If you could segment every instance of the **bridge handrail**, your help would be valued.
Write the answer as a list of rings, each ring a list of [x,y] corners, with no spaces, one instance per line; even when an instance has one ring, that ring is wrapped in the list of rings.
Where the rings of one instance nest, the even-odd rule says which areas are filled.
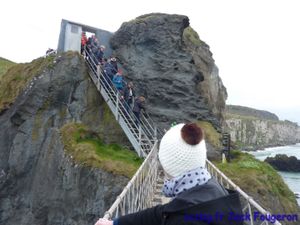
[[[150,200],[154,194],[154,189],[152,181],[156,181],[159,162],[157,156],[158,151],[157,142],[141,166],[119,196],[117,198],[109,210],[104,214],[104,218],[109,219],[120,216],[118,214],[124,215],[130,213],[136,212],[146,208],[151,207]],[[245,202],[246,200],[246,206],[242,209],[245,214],[247,209],[250,216],[250,225],[259,224],[271,224],[267,221],[262,221],[261,222],[254,221],[252,208],[256,209],[259,212],[264,215],[272,215],[267,211],[248,195],[238,186],[235,184],[223,173],[211,162],[207,159],[207,169],[216,180],[221,184],[230,189],[236,190],[240,195]],[[143,199],[148,199],[148,205],[144,202],[134,202],[135,204],[131,203],[136,199]],[[148,196],[143,195],[146,187],[151,188],[152,192],[148,193]],[[281,225],[281,223],[276,220],[273,224],[277,225]],[[135,188],[139,188],[137,191],[132,194],[132,190]],[[153,169],[152,171],[149,171],[149,167]],[[140,179],[142,178],[147,179],[147,181]],[[153,161],[157,161],[156,163]]]
[[[157,141],[156,144],[151,151],[143,163],[134,176],[129,182],[122,192],[117,198],[109,210],[104,214],[104,218],[110,219],[123,215],[130,213],[136,212],[152,206],[151,204],[151,199],[154,194],[154,189],[152,181],[156,181],[158,168],[159,164],[158,159],[158,154]],[[250,196],[245,193],[240,187],[235,184],[211,162],[207,159],[207,169],[216,180],[221,184],[226,187],[230,189],[236,190],[240,195],[242,202],[246,202],[243,212],[246,213],[246,209],[250,215],[250,221],[247,221],[247,224],[255,225],[264,224],[270,224],[281,225],[281,223],[276,220],[274,223],[267,221],[255,221],[253,217],[253,212],[252,208],[256,209],[259,212],[264,215],[272,215],[261,206]],[[143,203],[143,205],[139,205],[140,202],[130,202],[135,200],[133,199],[143,199],[141,198],[148,199],[148,204]],[[144,194],[145,187],[151,188],[152,192],[150,195],[146,196],[142,195]],[[140,188],[132,195],[132,190],[137,187]],[[147,179],[147,181],[141,180],[141,178]],[[145,184],[141,188],[141,183]],[[152,168],[151,172],[148,168]],[[138,198],[135,196],[139,196]]]
[[[158,154],[157,141],[155,145],[141,166],[115,201],[108,211],[105,211],[104,218],[111,219],[116,217],[130,213],[136,212],[152,206],[150,203],[154,195],[155,188],[153,184],[154,184],[157,178],[158,168],[159,164],[158,159]],[[254,221],[252,208],[256,209],[259,212],[264,215],[272,215],[267,211],[248,195],[239,187],[235,184],[212,163],[207,159],[207,168],[213,177],[218,180],[218,182],[228,188],[236,190],[241,196],[243,201],[246,201],[246,205],[243,209],[244,214],[247,209],[251,219],[249,223],[252,225],[257,224],[270,224],[268,221],[262,221],[260,222]],[[281,225],[281,223],[277,221],[271,224]],[[143,199],[144,200],[148,200],[148,203],[144,201],[138,201]],[[145,190],[148,191],[145,197]]]
[[[141,117],[141,120],[144,121],[145,121],[146,126],[150,127],[151,130],[155,137],[160,140],[162,137],[164,133],[161,129],[158,129],[160,128],[156,126],[154,122],[151,118],[147,112],[144,112]]]
[[[135,174],[117,198],[108,211],[105,211],[104,218],[109,219],[117,217],[120,215],[124,215],[126,214],[135,212],[147,208],[152,207],[151,203],[151,199],[154,197],[155,187],[154,185],[157,179],[159,162],[158,159],[158,153],[157,140],[152,149],[144,161]]]
[[[265,215],[272,215],[267,211],[260,205],[250,196],[246,193],[222,172],[211,162],[208,160],[206,160],[206,166],[211,175],[222,185],[227,188],[230,189],[236,190],[240,195],[245,202],[246,200],[246,205],[243,209],[244,214],[247,209],[250,216],[250,223],[251,225],[258,224],[272,224],[267,221],[262,221],[261,223],[257,223],[257,221],[254,221],[253,216],[251,205],[253,207],[262,214]],[[273,224],[277,225],[281,225],[281,223],[276,220]]]

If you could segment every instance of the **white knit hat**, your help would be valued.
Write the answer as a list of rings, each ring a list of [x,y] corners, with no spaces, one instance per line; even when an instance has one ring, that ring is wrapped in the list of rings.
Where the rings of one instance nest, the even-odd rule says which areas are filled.
[[[160,161],[163,168],[167,173],[173,177],[176,177],[188,171],[202,166],[204,169],[206,162],[207,155],[206,152],[207,152],[202,129],[194,123],[189,124],[179,124],[171,128],[165,134],[162,139],[160,144],[158,156]]]

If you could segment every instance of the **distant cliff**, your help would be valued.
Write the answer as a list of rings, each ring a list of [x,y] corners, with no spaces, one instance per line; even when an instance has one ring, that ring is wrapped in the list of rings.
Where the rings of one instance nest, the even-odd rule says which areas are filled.
[[[279,121],[279,120],[278,116],[273,113],[267,111],[261,110],[259,110],[243,106],[233,105],[227,105],[226,108],[226,113],[236,115],[248,117],[253,117],[264,120],[270,120]]]
[[[266,111],[253,109],[251,108],[239,106],[227,106],[226,111],[226,119],[225,128],[231,135],[232,141],[239,147],[246,150],[254,150],[259,148],[263,148],[273,146],[287,145],[294,144],[300,141],[300,127],[295,123],[288,121],[280,121],[276,115],[272,113]]]

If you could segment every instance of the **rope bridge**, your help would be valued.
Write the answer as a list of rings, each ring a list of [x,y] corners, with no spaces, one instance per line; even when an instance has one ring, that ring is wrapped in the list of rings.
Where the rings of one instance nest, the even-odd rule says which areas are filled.
[[[144,157],[145,160],[119,196],[117,198],[108,211],[104,213],[104,218],[111,219],[148,208],[160,203],[165,203],[170,200],[163,197],[160,191],[163,179],[161,166],[158,160],[158,139],[162,137],[162,132],[157,129],[150,117],[146,117],[142,114],[140,123],[136,123],[137,120],[129,107],[125,107],[125,104],[122,100],[121,96],[107,76],[105,76],[100,66],[93,60],[94,58],[89,52],[85,50],[85,59],[89,69],[89,74],[96,87],[101,94],[134,148],[140,157]],[[258,225],[269,224],[282,225],[277,221],[272,223],[268,221],[255,221],[253,217],[253,212],[256,211],[264,215],[271,215],[225,175],[211,162],[207,160],[206,165],[207,169],[216,180],[226,188],[236,190],[239,194],[243,208],[243,214],[249,213],[250,217],[250,221],[245,221],[245,224]]]

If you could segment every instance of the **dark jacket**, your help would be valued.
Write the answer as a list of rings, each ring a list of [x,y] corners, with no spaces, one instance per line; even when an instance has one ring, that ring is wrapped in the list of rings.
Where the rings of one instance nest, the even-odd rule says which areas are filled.
[[[117,70],[118,72],[118,68],[117,61],[111,61],[111,63],[113,66],[116,72]]]
[[[134,103],[133,112],[140,113],[140,112],[143,108],[144,112],[146,110],[145,106],[145,102],[140,100],[141,99],[137,98]]]
[[[104,66],[106,75],[112,80],[114,75],[118,72],[117,71],[116,72],[112,64],[107,62]]]
[[[131,99],[129,95],[130,93],[130,88],[129,90],[128,86],[126,86],[124,92],[124,99],[126,102],[131,104],[132,103],[135,96],[135,92],[133,88],[132,89],[132,94]]]
[[[96,57],[99,63],[100,62],[101,62],[104,56],[104,52],[100,49],[98,49],[96,53]]]
[[[114,221],[114,225],[177,225],[204,225],[208,224],[217,225],[226,225],[230,224],[239,225],[243,225],[242,221],[231,220],[227,216],[231,213],[242,215],[241,203],[237,192],[233,191],[227,191],[213,179],[211,179],[206,184],[192,188],[180,194],[168,204],[156,206],[136,213],[130,214],[120,217]],[[221,220],[221,214],[225,214]]]

